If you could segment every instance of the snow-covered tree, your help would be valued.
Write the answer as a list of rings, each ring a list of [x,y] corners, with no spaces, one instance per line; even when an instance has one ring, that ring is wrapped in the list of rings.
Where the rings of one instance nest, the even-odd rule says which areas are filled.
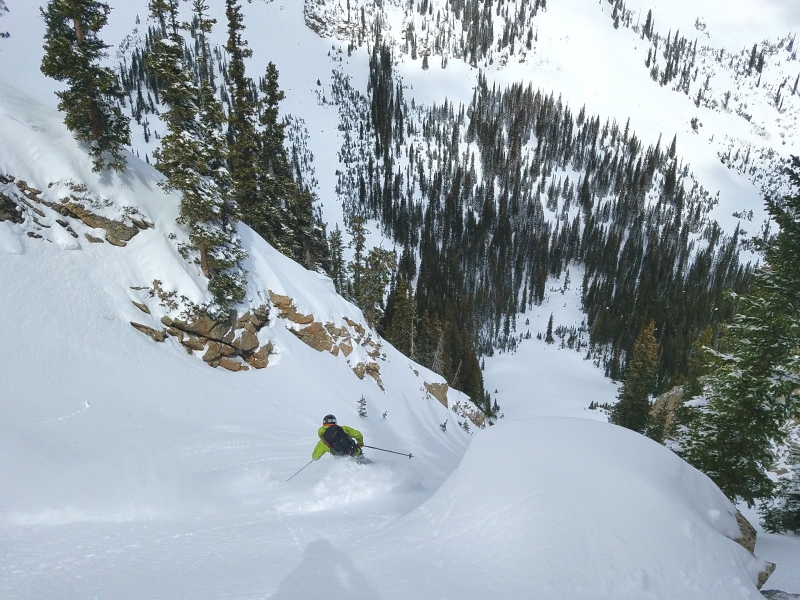
[[[766,508],[763,514],[763,525],[766,530],[771,532],[780,533],[790,531],[800,535],[800,446],[794,446],[790,451],[788,462],[791,470],[790,476],[780,481],[777,487],[776,501]]]
[[[244,299],[245,274],[239,263],[245,256],[237,232],[232,207],[228,199],[230,182],[224,163],[224,140],[220,128],[224,120],[221,107],[215,97],[210,79],[209,54],[205,38],[212,25],[206,14],[208,7],[202,0],[195,0],[193,6],[200,36],[200,83],[196,84],[192,72],[184,60],[184,41],[178,19],[179,0],[150,0],[151,13],[158,26],[158,35],[147,58],[147,67],[162,83],[161,100],[166,109],[161,115],[168,132],[162,137],[160,146],[154,153],[158,168],[167,178],[161,183],[164,190],[180,192],[181,196],[179,223],[188,227],[190,246],[180,248],[185,258],[196,251],[202,272],[209,280],[209,288],[219,309],[224,309]]]
[[[121,171],[127,162],[120,153],[121,147],[130,144],[130,130],[128,118],[123,116],[119,104],[123,94],[116,75],[112,69],[100,65],[109,47],[98,35],[107,22],[111,9],[107,3],[94,0],[50,0],[46,8],[41,9],[46,28],[41,71],[47,76],[68,84],[68,89],[56,93],[60,100],[58,107],[65,115],[65,124],[79,140],[89,143],[89,154],[93,159],[96,172],[106,167]]]
[[[800,193],[780,199],[766,199],[767,211],[780,228],[779,233],[765,245],[765,264],[754,274],[750,294],[738,298],[738,310],[719,351],[714,353],[716,364],[708,382],[709,390],[680,439],[681,453],[688,461],[710,476],[731,499],[739,498],[751,505],[758,499],[772,497],[775,487],[767,473],[773,463],[772,444],[782,442],[785,437],[785,424],[789,418],[796,417],[800,408],[800,259]],[[793,185],[800,189],[800,158],[794,156],[788,173]]]

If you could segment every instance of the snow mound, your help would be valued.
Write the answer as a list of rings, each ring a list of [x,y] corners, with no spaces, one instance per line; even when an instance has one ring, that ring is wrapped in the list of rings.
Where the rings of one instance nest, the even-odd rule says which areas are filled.
[[[644,437],[613,425],[578,419],[548,418],[516,421],[495,426],[475,438],[458,468],[433,497],[413,512],[392,525],[363,552],[365,567],[378,590],[393,590],[386,598],[444,597],[475,598],[662,599],[704,599],[760,598],[754,583],[765,564],[730,539],[740,537],[733,506],[707,477],[669,451]],[[385,566],[385,557],[391,555],[391,566]]]

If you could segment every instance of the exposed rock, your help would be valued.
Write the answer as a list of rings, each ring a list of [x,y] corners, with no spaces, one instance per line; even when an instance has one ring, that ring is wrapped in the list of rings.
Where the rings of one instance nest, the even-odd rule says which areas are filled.
[[[29,186],[25,180],[19,180],[15,182],[18,188],[27,199],[39,202],[41,200],[37,197],[42,194],[42,191]]]
[[[131,227],[120,222],[109,219],[93,213],[77,202],[68,199],[63,202],[63,207],[68,211],[70,215],[79,219],[91,228],[103,228],[106,232],[106,240],[110,243],[117,246],[124,246],[126,242],[131,240],[140,230],[135,227]]]
[[[56,219],[56,223],[65,229],[72,237],[77,239],[80,236],[75,232],[67,221],[60,219]]]
[[[202,358],[205,362],[209,363],[217,360],[222,357],[222,345],[218,342],[214,341],[210,341],[208,344],[207,349],[205,353]]]
[[[366,367],[363,362],[360,362],[352,369],[353,371],[359,379],[363,379],[365,375],[366,371]]]
[[[298,331],[292,330],[293,333],[305,343],[318,351],[326,351],[330,352],[332,348],[333,342],[320,322],[312,322],[309,326]]]
[[[754,553],[756,543],[757,533],[755,529],[737,508],[736,515],[736,519],[742,536],[733,540],[748,550],[751,554]]]
[[[189,335],[187,334],[181,342],[187,349],[197,351],[202,351],[205,347],[204,343],[200,342],[195,336]]]
[[[481,429],[485,428],[485,415],[479,410],[470,406],[471,405],[460,401],[456,401],[451,408],[455,414],[470,420],[475,426]]]
[[[741,536],[733,540],[742,546],[754,555],[754,551],[756,544],[757,533],[755,529],[737,508],[735,517],[740,530]],[[766,568],[758,576],[757,588],[760,589],[766,582],[774,571],[776,567],[776,563],[767,562]]]
[[[231,358],[225,357],[219,358],[218,365],[230,371],[248,370],[248,367],[237,361]]]
[[[129,217],[131,221],[135,226],[141,230],[145,230],[147,229],[154,228],[154,224],[150,223],[143,219],[138,219],[131,217]]]
[[[269,323],[269,311],[266,305],[262,305],[254,309],[250,318],[250,322],[259,330],[265,325]]]
[[[166,335],[163,331],[159,331],[145,325],[138,323],[134,322],[130,322],[131,326],[132,326],[139,331],[147,335],[152,339],[157,342],[162,342],[166,339]]]
[[[365,368],[367,374],[371,376],[374,379],[381,390],[385,390],[380,377],[380,366],[376,363],[368,363]]]
[[[424,382],[424,388],[446,408],[448,407],[448,402],[447,395],[449,387],[449,383],[432,383]]]
[[[248,320],[245,324],[244,322],[243,328],[247,331],[254,334],[258,331],[255,325],[249,321]]]
[[[244,328],[245,324],[249,323],[250,317],[252,316],[251,312],[247,311],[249,312],[245,312],[242,316],[238,317],[236,327],[238,329]]]
[[[800,594],[792,594],[779,590],[762,590],[761,593],[764,597],[773,600],[789,600],[800,599]]]
[[[269,291],[270,298],[274,305],[279,309],[281,318],[284,318],[298,324],[311,324],[313,321],[313,315],[305,315],[301,313],[298,313],[291,298]]]
[[[208,315],[200,314],[195,321],[190,323],[177,319],[172,320],[172,326],[189,333],[215,340],[222,341],[231,328],[229,323],[213,321]]]
[[[272,353],[273,347],[272,343],[268,343],[260,348],[255,352],[245,355],[244,360],[253,367],[257,369],[267,368],[268,362],[268,356]]]
[[[357,323],[346,317],[345,316],[345,320],[362,338],[366,332],[364,328],[361,324]]]
[[[217,361],[222,357],[221,346],[219,342],[214,341],[210,341],[206,347],[206,351],[202,357],[205,362]]]
[[[767,561],[767,565],[764,571],[760,572],[758,576],[757,588],[761,589],[775,570],[777,565],[774,563]],[[797,598],[800,598],[800,596],[793,596]]]
[[[345,357],[347,357],[351,354],[353,350],[353,346],[347,343],[343,342],[338,345]]]
[[[8,220],[13,223],[20,224],[24,222],[24,217],[22,216],[20,208],[15,204],[11,198],[1,193],[0,194],[0,222]]]
[[[232,344],[234,340],[235,336],[235,332],[232,328],[230,331],[223,336],[222,341],[227,344]]]
[[[35,239],[41,239],[44,237],[43,236],[37,233],[31,231],[27,231],[27,236]]]
[[[344,330],[335,326],[334,324],[329,322],[324,325],[326,329],[331,336],[331,337],[335,339],[343,336]]]
[[[84,233],[85,237],[90,243],[104,243],[104,240],[91,235],[92,234],[86,233],[85,234]]]
[[[184,339],[184,332],[181,331],[177,329],[170,327],[166,330],[167,334],[168,334],[178,339],[178,341],[182,343]]]
[[[335,344],[334,343],[330,352],[335,356],[338,356],[340,352],[339,346]]]
[[[259,341],[255,334],[249,331],[243,330],[239,337],[232,341],[232,346],[242,352],[248,352],[256,349],[259,345]]]
[[[162,324],[166,326],[167,327],[173,327],[173,321],[170,317],[166,316],[163,316],[160,320]]]
[[[126,247],[127,243],[107,233],[106,236],[106,240],[108,243],[117,247]]]
[[[134,301],[131,302],[135,306],[140,310],[146,314],[150,314],[150,310],[145,304]]]

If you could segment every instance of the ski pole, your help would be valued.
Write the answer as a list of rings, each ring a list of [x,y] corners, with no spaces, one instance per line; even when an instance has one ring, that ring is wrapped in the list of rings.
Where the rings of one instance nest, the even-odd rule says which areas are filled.
[[[291,480],[293,478],[308,466],[314,461],[312,460],[299,470],[293,475],[288,479],[285,481],[287,482]]]
[[[390,453],[399,454],[397,455],[408,456],[410,460],[414,456],[410,453],[407,454],[384,449],[366,445],[362,447],[373,449]]]

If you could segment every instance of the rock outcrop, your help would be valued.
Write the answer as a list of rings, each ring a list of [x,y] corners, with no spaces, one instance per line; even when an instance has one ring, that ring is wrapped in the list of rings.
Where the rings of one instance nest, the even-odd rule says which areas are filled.
[[[448,408],[448,403],[447,394],[450,386],[446,383],[432,383],[424,382],[424,386],[428,393],[435,398],[446,408]]]
[[[10,221],[15,224],[21,225],[29,238],[53,241],[48,231],[56,224],[67,231],[74,238],[80,237],[74,228],[80,223],[94,231],[101,229],[105,231],[105,242],[123,248],[139,231],[152,228],[153,224],[135,208],[116,206],[112,203],[88,192],[86,186],[71,181],[49,183],[47,193],[12,175],[0,175],[0,221]],[[104,243],[103,239],[84,231],[84,238],[91,243]]]
[[[22,215],[22,208],[17,204],[8,196],[0,192],[0,222],[5,221],[9,221],[16,224],[20,224],[24,222],[24,219]],[[4,177],[0,177],[0,181],[3,181]]]
[[[166,328],[162,331],[131,321],[133,327],[157,341],[163,341],[168,336],[173,338],[186,349],[189,354],[202,353],[202,360],[213,367],[222,367],[233,372],[266,368],[273,349],[272,343],[268,342],[262,346],[257,334],[269,321],[267,306],[261,306],[239,317],[235,316],[228,320],[216,320],[201,312],[191,319],[179,319],[166,316],[161,318],[161,323]],[[146,314],[150,314],[150,308],[143,303],[132,301],[137,308]],[[172,296],[161,291],[159,298]],[[137,287],[136,290],[153,290],[145,287]]]
[[[136,322],[130,322],[131,326],[148,336],[152,339],[157,342],[163,342],[166,338],[166,333]]]
[[[741,533],[741,536],[732,540],[742,546],[755,556],[754,552],[756,544],[757,533],[755,529],[738,509],[735,516]],[[758,581],[757,586],[759,590],[762,587],[773,573],[776,567],[776,563],[767,562],[766,568],[758,576]]]

